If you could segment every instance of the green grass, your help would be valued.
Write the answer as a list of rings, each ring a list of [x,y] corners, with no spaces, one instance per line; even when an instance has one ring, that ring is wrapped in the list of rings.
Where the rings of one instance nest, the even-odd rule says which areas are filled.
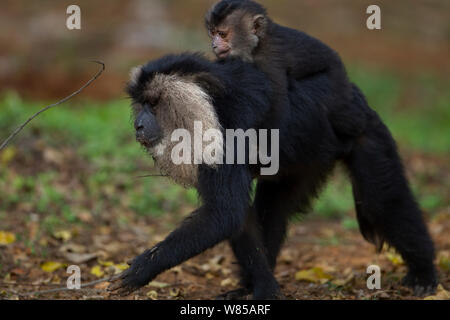
[[[43,220],[47,229],[53,229],[63,223],[77,222],[75,211],[83,208],[86,198],[95,199],[95,204],[90,210],[99,213],[111,206],[120,206],[128,208],[140,216],[158,216],[167,212],[178,212],[185,206],[197,206],[197,196],[195,190],[186,190],[162,178],[135,179],[135,176],[152,167],[151,160],[134,140],[128,100],[117,100],[104,103],[83,101],[72,101],[48,111],[35,120],[12,142],[10,150],[19,150],[23,155],[33,157],[26,142],[37,138],[47,146],[58,150],[69,149],[74,150],[87,169],[79,174],[84,189],[75,190],[70,193],[59,191],[55,184],[59,174],[56,170],[48,170],[29,176],[9,173],[7,169],[12,161],[3,161],[0,153],[0,213],[20,204],[28,203],[36,212],[50,214]],[[407,79],[394,74],[357,67],[350,69],[350,78],[360,86],[367,98],[371,107],[377,111],[390,128],[402,150],[410,154],[418,153],[446,158],[450,149],[450,93],[447,89],[450,83],[425,75]],[[347,214],[353,210],[353,202],[350,185],[344,173],[338,170],[314,207],[322,217],[341,217],[345,228],[354,228],[356,224]],[[23,101],[17,94],[9,92],[2,95],[0,99],[0,139],[5,139],[8,133],[47,103]],[[444,207],[446,200],[445,188],[429,187],[426,179],[418,177],[414,182],[413,188],[419,196],[420,203],[427,211]]]

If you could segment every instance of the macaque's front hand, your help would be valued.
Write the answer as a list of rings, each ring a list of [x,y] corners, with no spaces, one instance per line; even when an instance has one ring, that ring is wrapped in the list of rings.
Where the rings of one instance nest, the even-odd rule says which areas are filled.
[[[107,290],[116,292],[120,295],[124,296],[128,295],[142,287],[146,285],[158,275],[158,272],[154,269],[155,266],[152,260],[155,252],[157,248],[155,248],[146,251],[142,254],[138,256],[128,264],[131,264],[130,268],[124,271],[120,274],[113,278],[112,283]]]

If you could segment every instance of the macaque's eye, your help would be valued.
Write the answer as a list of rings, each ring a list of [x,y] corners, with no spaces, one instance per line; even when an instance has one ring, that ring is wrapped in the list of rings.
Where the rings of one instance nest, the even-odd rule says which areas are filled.
[[[158,105],[158,104],[160,100],[160,96],[153,96],[148,98],[148,102],[151,108],[152,108]]]
[[[132,111],[135,117],[141,112],[143,108],[141,104],[136,102],[133,102],[131,106],[132,107]]]
[[[224,39],[226,38],[228,34],[226,33],[228,32],[223,31],[219,31],[218,33],[221,38]]]

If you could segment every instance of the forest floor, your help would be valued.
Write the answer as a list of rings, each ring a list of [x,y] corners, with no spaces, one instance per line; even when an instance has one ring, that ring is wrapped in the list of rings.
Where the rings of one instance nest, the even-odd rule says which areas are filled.
[[[118,227],[116,218],[111,216],[109,221],[90,221],[91,230],[67,230],[56,233],[53,237],[40,239],[40,244],[46,246],[47,250],[45,257],[34,255],[31,248],[21,241],[17,241],[1,248],[2,270],[9,270],[0,285],[0,297],[10,299],[155,299],[162,300],[185,299],[212,299],[225,292],[237,288],[238,282],[236,277],[237,265],[228,244],[223,243],[191,260],[162,274],[147,286],[126,297],[121,297],[110,293],[107,289],[108,283],[100,283],[82,290],[29,294],[35,291],[41,291],[65,286],[67,277],[66,267],[71,264],[80,265],[83,284],[123,270],[126,261],[149,247],[149,238],[152,243],[162,240],[169,230],[166,226],[173,224],[165,218],[148,226],[137,223],[129,224],[127,230]],[[357,230],[347,230],[341,223],[317,219],[307,219],[291,226],[288,239],[281,254],[275,274],[287,299],[416,299],[410,290],[401,286],[399,282],[406,270],[399,256],[391,250],[376,254],[373,246],[364,241]],[[447,212],[435,217],[429,226],[437,248],[441,287],[436,295],[427,299],[450,299],[450,293],[443,288],[450,288],[450,236],[450,219]],[[381,270],[381,290],[369,290],[365,284],[370,274],[365,273],[368,265],[378,265]],[[30,220],[25,227],[30,234],[37,225]]]

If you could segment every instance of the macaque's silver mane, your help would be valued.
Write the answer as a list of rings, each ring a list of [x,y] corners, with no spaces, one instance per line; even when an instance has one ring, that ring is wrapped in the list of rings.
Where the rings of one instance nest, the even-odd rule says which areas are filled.
[[[183,76],[176,74],[156,74],[146,86],[143,95],[150,98],[158,97],[158,104],[153,107],[155,117],[163,132],[163,137],[160,143],[151,149],[149,151],[155,161],[156,166],[160,169],[161,173],[168,175],[176,182],[184,186],[196,186],[198,179],[198,165],[194,165],[194,153],[191,148],[191,164],[185,164],[175,165],[171,157],[173,147],[180,143],[180,141],[172,142],[171,137],[173,132],[178,129],[184,129],[190,132],[191,137],[194,137],[194,121],[202,122],[203,133],[210,129],[216,129],[222,131],[219,121],[210,96],[203,88],[196,83],[194,76]],[[131,72],[131,76],[130,85],[137,84],[142,71],[141,68],[135,69]],[[203,162],[201,158],[196,160]]]

